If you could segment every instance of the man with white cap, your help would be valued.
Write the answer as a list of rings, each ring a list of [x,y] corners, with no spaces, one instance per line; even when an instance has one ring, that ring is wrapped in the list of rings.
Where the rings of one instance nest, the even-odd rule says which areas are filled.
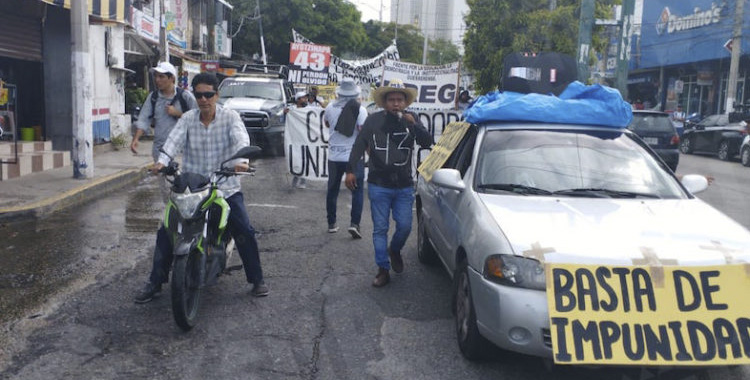
[[[157,90],[150,93],[142,105],[136,125],[137,129],[131,144],[131,151],[136,155],[140,137],[148,131],[153,120],[154,128],[154,138],[152,150],[152,155],[155,161],[159,156],[159,152],[177,121],[183,113],[199,107],[193,94],[180,88],[175,85],[177,72],[175,67],[168,62],[163,61],[149,70],[153,73]]]
[[[388,85],[377,88],[373,94],[377,105],[384,110],[368,116],[353,145],[346,171],[346,185],[351,191],[360,186],[354,173],[358,164],[366,150],[369,156],[368,195],[370,201],[373,224],[373,242],[378,272],[372,285],[376,287],[381,287],[389,283],[391,266],[396,273],[403,272],[403,262],[401,252],[411,231],[414,196],[414,184],[412,168],[413,149],[415,141],[423,148],[429,148],[433,143],[432,136],[419,121],[416,115],[404,110],[416,99],[416,90],[405,87],[402,81],[393,78]],[[389,220],[392,213],[396,226],[389,246],[388,241]]]
[[[308,106],[308,94],[303,91],[298,91],[294,96],[296,108],[304,108]],[[306,181],[304,177],[299,176],[295,175],[292,181],[292,187],[302,189],[306,189]],[[288,114],[289,108],[287,108],[283,111]]]
[[[350,78],[344,78],[336,89],[337,99],[331,102],[325,109],[324,117],[325,125],[329,128],[328,157],[328,181],[326,201],[328,232],[333,233],[338,232],[337,220],[337,201],[341,180],[345,173],[351,150],[361,128],[367,117],[367,112],[358,100],[362,89]],[[358,186],[351,191],[352,195],[351,218],[348,232],[356,239],[361,238],[360,225],[363,203],[364,164],[362,158],[355,164],[354,173]]]

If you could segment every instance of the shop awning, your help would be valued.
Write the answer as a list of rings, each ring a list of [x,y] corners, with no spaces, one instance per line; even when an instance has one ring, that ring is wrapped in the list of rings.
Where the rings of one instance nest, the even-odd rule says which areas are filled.
[[[88,11],[89,15],[106,20],[114,21],[124,23],[129,23],[130,17],[131,0],[88,0]],[[70,4],[72,0],[40,0],[46,3],[57,6],[61,6],[67,9],[70,9]]]

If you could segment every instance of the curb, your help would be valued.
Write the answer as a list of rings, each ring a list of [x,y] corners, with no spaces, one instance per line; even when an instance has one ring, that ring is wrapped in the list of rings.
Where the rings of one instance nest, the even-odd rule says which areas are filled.
[[[69,207],[78,205],[111,191],[117,190],[125,186],[141,180],[143,178],[148,175],[148,172],[142,168],[135,168],[126,170],[107,176],[96,178],[91,182],[60,194],[43,200],[16,207],[12,207],[4,209],[0,209],[0,221],[5,223],[22,221],[31,219],[42,218],[51,214]]]

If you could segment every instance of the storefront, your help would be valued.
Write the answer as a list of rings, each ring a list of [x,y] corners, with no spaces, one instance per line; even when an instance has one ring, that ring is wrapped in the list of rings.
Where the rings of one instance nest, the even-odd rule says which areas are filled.
[[[39,100],[43,98],[42,33],[42,18],[44,5],[39,2],[19,2],[8,0],[0,0],[0,14],[2,14],[2,33],[0,33],[0,89],[0,114],[4,131],[4,139],[8,140],[41,137],[44,111],[44,102]],[[29,132],[21,136],[21,128]]]
[[[641,35],[634,49],[634,57],[631,61],[631,80],[645,72],[657,78],[650,81],[655,87],[655,100],[663,110],[674,110],[679,103],[687,113],[698,113],[706,115],[726,112],[726,101],[731,51],[726,43],[731,40],[736,1],[686,0],[677,2],[668,0],[650,0],[643,2],[643,9]],[[742,103],[749,100],[750,81],[744,79],[750,75],[747,56],[742,56],[737,83],[736,103]],[[742,35],[750,36],[750,11],[746,10]],[[744,38],[741,52],[750,52],[750,39]]]

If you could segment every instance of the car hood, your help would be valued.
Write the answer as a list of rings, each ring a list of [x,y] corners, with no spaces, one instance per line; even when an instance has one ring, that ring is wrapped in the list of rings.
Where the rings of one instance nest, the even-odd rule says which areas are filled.
[[[604,199],[499,195],[495,194],[479,194],[480,199],[512,247],[515,254],[539,259],[548,262],[585,264],[624,265],[642,264],[644,259],[657,260],[666,265],[716,265],[743,261],[750,262],[750,232],[740,225],[699,199],[663,200]]]
[[[257,98],[227,98],[222,100],[221,104],[225,107],[236,110],[255,110],[272,111],[273,108],[283,104],[283,102],[279,101]]]

